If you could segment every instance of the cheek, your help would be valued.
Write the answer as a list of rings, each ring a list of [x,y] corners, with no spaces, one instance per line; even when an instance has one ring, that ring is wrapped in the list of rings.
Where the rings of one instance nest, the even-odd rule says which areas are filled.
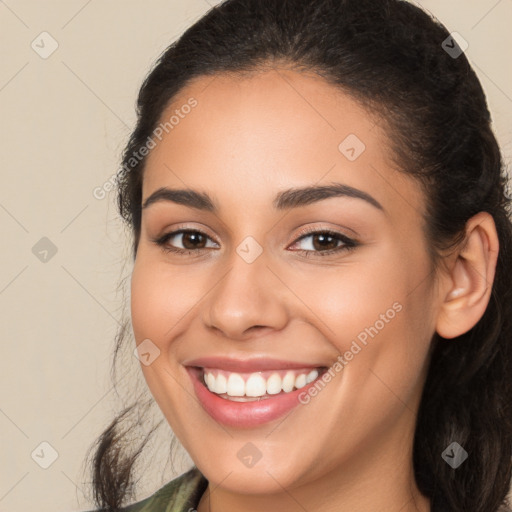
[[[192,286],[184,286],[186,280],[182,277],[181,281],[179,271],[170,271],[169,267],[147,257],[141,249],[134,265],[131,278],[131,318],[134,336],[137,344],[149,338],[158,348],[161,354],[148,366],[141,364],[141,369],[149,389],[176,434],[182,438],[186,437],[187,429],[180,421],[176,411],[186,410],[188,396],[180,393],[181,387],[175,385],[176,381],[185,378],[169,356],[171,341],[176,339],[182,331],[186,330],[187,312],[193,314],[193,305],[197,303],[197,298],[190,293]]]
[[[303,299],[316,319],[315,324],[322,328],[326,338],[339,345],[339,350],[343,349],[347,339],[353,338],[370,326],[379,321],[382,314],[394,317],[395,310],[392,306],[397,302],[402,303],[407,293],[406,273],[403,268],[399,272],[395,265],[385,263],[380,257],[377,261],[356,261],[329,271],[322,269],[313,276],[304,273],[302,279],[295,278],[297,295]]]
[[[189,273],[186,278],[177,270],[170,271],[170,267],[163,268],[161,263],[147,259],[142,256],[134,265],[131,280],[131,314],[133,330],[137,343],[148,337],[163,350],[167,341],[178,333],[182,322],[185,323],[188,311],[192,314],[192,310],[198,299],[194,292],[196,288],[193,282],[194,277]]]
[[[159,286],[155,286],[156,282],[156,275],[151,269],[149,265],[145,264],[143,260],[137,259],[133,269],[131,280],[131,316],[133,329],[137,344],[147,337],[154,341],[164,319],[163,312],[164,304],[163,287]],[[154,321],[158,319],[161,319],[156,323]]]
[[[310,319],[337,350],[347,361],[346,373],[350,374],[355,385],[362,385],[368,378],[368,372],[371,368],[400,388],[407,385],[416,386],[415,380],[423,365],[434,329],[434,321],[431,302],[428,259],[421,249],[421,244],[417,244],[416,248],[402,248],[397,244],[389,244],[380,251],[379,257],[362,258],[328,272],[318,272],[314,279],[306,275],[297,281],[295,292],[304,299],[311,312]]]

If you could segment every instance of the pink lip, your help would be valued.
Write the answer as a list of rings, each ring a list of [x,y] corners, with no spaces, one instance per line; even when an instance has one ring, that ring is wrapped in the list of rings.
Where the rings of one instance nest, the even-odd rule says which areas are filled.
[[[216,356],[210,357],[200,358],[184,362],[183,364],[188,367],[199,367],[216,368],[228,371],[242,373],[263,371],[268,370],[317,368],[324,365],[319,364],[315,365],[310,363],[297,362],[264,358],[241,360]]]
[[[202,372],[198,367],[185,367],[191,378],[197,398],[207,413],[216,421],[229,427],[242,428],[252,428],[277,419],[283,416],[301,403],[298,398],[301,393],[307,392],[308,388],[314,385],[316,380],[297,390],[287,393],[282,393],[258,401],[242,402],[231,401],[221,397],[209,391],[202,381]],[[213,365],[211,359],[207,363],[218,367],[218,365]],[[304,368],[302,364],[293,367]],[[268,364],[264,367],[268,369]],[[254,364],[251,368],[255,368]]]

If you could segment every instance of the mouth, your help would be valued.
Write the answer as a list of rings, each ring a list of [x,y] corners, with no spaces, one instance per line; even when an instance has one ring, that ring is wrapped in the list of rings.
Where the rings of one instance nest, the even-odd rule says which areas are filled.
[[[227,426],[239,428],[252,428],[268,423],[281,417],[300,404],[300,395],[317,382],[328,369],[326,366],[305,366],[298,364],[283,364],[273,361],[264,368],[265,364],[262,360],[257,365],[244,363],[224,364],[218,360],[208,360],[204,366],[185,366],[193,385],[196,396],[203,408],[214,420]],[[253,371],[243,371],[250,367]]]
[[[233,401],[244,402],[269,399],[276,395],[289,393],[302,388],[314,381],[325,371],[325,367],[288,370],[270,370],[247,373],[231,372],[215,368],[197,368],[200,372],[200,378],[211,393],[215,394],[224,399]]]

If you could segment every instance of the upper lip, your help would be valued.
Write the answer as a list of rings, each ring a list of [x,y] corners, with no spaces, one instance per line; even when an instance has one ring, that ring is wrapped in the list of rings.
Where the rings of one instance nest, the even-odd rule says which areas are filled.
[[[190,360],[183,364],[186,366],[221,369],[227,371],[244,373],[245,372],[255,372],[269,370],[293,369],[312,368],[318,368],[323,366],[309,363],[269,358],[238,359],[218,356],[211,356]]]

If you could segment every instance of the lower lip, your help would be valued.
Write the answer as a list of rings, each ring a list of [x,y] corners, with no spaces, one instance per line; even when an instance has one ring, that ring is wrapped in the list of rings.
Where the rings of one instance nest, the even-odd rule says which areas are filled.
[[[250,428],[258,426],[279,418],[301,404],[298,398],[300,394],[305,392],[315,384],[316,380],[297,390],[286,393],[281,393],[266,399],[247,402],[237,402],[222,398],[211,392],[200,380],[202,372],[196,368],[187,367],[187,370],[192,380],[196,395],[205,411],[215,420],[220,423],[231,427]]]

